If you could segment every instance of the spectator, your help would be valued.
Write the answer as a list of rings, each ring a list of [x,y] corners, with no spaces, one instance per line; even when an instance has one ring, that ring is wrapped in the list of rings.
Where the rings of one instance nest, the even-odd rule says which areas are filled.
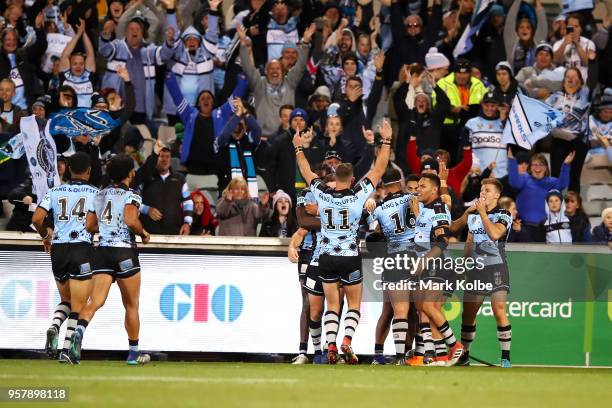
[[[516,204],[512,198],[508,197],[501,197],[499,200],[499,206],[508,211],[512,217],[512,226],[510,230],[507,238],[507,242],[529,242],[529,237],[526,236],[525,231],[522,227],[521,219],[518,216]]]
[[[297,43],[299,39],[297,27],[300,18],[294,16],[290,16],[288,3],[284,0],[274,0],[267,29],[266,37],[267,47],[267,57],[268,61],[280,59],[282,51],[286,43]]]
[[[440,147],[450,153],[453,162],[458,159],[460,140],[460,130],[467,121],[478,114],[480,110],[480,104],[486,91],[484,84],[478,79],[471,76],[470,62],[464,59],[458,59],[456,63],[455,71],[447,76],[439,80],[437,84],[440,88],[447,96],[451,104],[450,113],[445,118],[443,122]],[[434,99],[434,107],[436,103],[436,99]]]
[[[268,215],[269,211],[267,208],[269,195],[265,194],[259,204],[250,196],[246,181],[240,178],[236,178],[231,180],[223,192],[216,206],[219,223],[219,236],[256,236],[257,225]]]
[[[343,130],[341,120],[337,112],[338,104],[331,104],[328,110],[325,129],[323,135],[323,142],[325,146],[326,156],[330,151],[334,151],[338,156],[342,156],[345,152],[346,147],[343,142],[343,138],[342,134]]]
[[[140,19],[145,22],[143,34],[144,37],[149,39],[154,43],[160,42],[164,20],[164,15],[156,6],[154,0],[140,0],[128,3],[125,10],[117,21],[116,30],[117,37],[121,38],[125,36],[129,36],[130,31],[129,26],[134,19]],[[172,8],[170,2],[165,1],[161,1],[168,9]]]
[[[41,118],[42,119],[46,120],[47,117],[46,112],[46,101],[44,97],[40,97],[42,98],[37,98],[35,102],[32,105],[32,113],[36,116]],[[0,94],[2,88],[0,82]]]
[[[493,162],[481,172],[481,168],[477,165],[473,165],[469,172],[464,179],[461,185],[461,197],[465,204],[467,206],[471,205],[474,201],[480,197],[481,181],[490,177],[492,171],[495,167],[495,162]]]
[[[506,49],[506,56],[515,73],[525,66],[532,66],[535,62],[535,57],[536,45],[540,42],[546,40],[548,32],[548,26],[546,16],[546,12],[540,0],[535,0],[535,11],[537,18],[537,29],[534,25],[534,22],[525,16],[519,17],[522,0],[514,0],[514,2],[508,11],[505,24],[504,33],[504,41]]]
[[[593,228],[592,235],[592,242],[606,242],[609,244],[612,240],[612,207],[608,207],[602,211],[601,218],[602,216],[602,222],[598,225]]]
[[[59,69],[61,73],[61,80],[62,84],[70,86],[75,90],[77,97],[77,106],[91,108],[91,100],[94,90],[93,84],[96,82],[94,76],[96,69],[95,55],[93,45],[85,30],[85,21],[80,18],[80,23],[77,27],[76,35],[68,42],[61,55],[59,65]],[[81,37],[83,42],[86,54],[73,52]]]
[[[256,112],[262,128],[263,135],[270,136],[277,130],[277,121],[276,116],[281,106],[287,104],[295,104],[295,90],[304,72],[308,52],[307,48],[314,33],[314,24],[304,33],[303,42],[298,53],[298,63],[285,76],[283,72],[281,63],[277,60],[271,60],[266,64],[265,77],[261,76],[253,64],[251,46],[247,40],[244,30],[238,28],[241,44],[240,51],[241,65],[249,80],[250,86],[255,98]]]
[[[546,234],[546,244],[555,243],[572,243],[572,233],[569,218],[565,215],[563,197],[559,190],[553,189],[548,192],[546,196],[546,204],[545,208],[547,217],[544,222],[544,227]]]
[[[321,134],[326,130],[327,110],[331,103],[331,94],[329,90],[326,86],[319,86],[311,96],[308,102],[309,108],[307,111],[310,122],[317,134]]]
[[[591,227],[589,219],[583,208],[581,195],[574,191],[567,191],[564,202],[565,204],[565,215],[569,218],[572,237],[572,242],[576,242],[583,243],[591,241]]]
[[[590,142],[593,147],[589,152],[591,157],[601,155],[606,156],[607,154],[606,150],[610,151],[610,142],[612,142],[612,88],[606,88],[603,94],[596,114],[589,117]],[[608,164],[612,165],[612,160],[608,160]]]
[[[561,90],[563,74],[565,69],[561,68],[556,69],[553,63],[554,54],[552,46],[547,43],[541,43],[536,46],[535,57],[535,63],[531,66],[524,66],[517,74],[516,79],[521,87],[529,97],[545,100],[551,93]]]
[[[30,175],[25,180],[25,181],[11,191],[8,195],[8,201],[14,205],[13,213],[6,226],[6,231],[11,231],[32,232],[32,228],[30,226],[33,213],[30,209],[30,205],[37,203],[37,197],[32,190],[32,180]]]
[[[478,33],[474,41],[473,47],[469,54],[470,59],[480,64],[483,69],[482,73],[486,81],[492,82],[495,77],[495,68],[497,63],[506,59],[505,47],[503,34],[504,30],[505,11],[503,6],[499,4],[495,4],[491,7],[489,20],[485,24]]]
[[[143,204],[140,209],[142,223],[146,230],[152,234],[181,235],[189,235],[193,218],[193,202],[188,187],[182,174],[173,171],[170,166],[171,152],[169,148],[158,141],[152,153],[138,170],[133,183],[141,193]]]
[[[588,130],[585,125],[590,105],[588,88],[584,84],[580,71],[576,68],[568,68],[565,72],[562,90],[554,93],[547,99],[546,103],[555,108],[564,112],[565,116],[561,125],[551,131],[552,136],[551,155],[551,174],[558,177],[563,158],[573,150],[576,157],[571,169],[569,189],[576,191],[580,191],[580,177],[587,150]]]
[[[209,201],[201,191],[196,189],[190,194],[193,202],[194,208],[193,222],[191,226],[190,235],[214,235],[218,224],[216,217],[212,214]]]
[[[260,67],[265,65],[268,60],[267,55],[267,28],[271,17],[270,17],[272,2],[264,0],[249,0],[249,10],[246,11],[241,21],[244,29],[252,41],[252,46],[254,62],[255,67]]]
[[[20,121],[22,117],[27,116],[27,112],[23,110],[18,106],[12,103],[12,101],[16,94],[15,91],[16,89],[15,84],[10,78],[5,78],[0,81],[0,103],[2,107],[2,111],[0,113],[0,131],[3,132],[13,134],[19,133],[20,125]]]
[[[249,191],[252,196],[257,194],[257,185],[253,155],[259,145],[261,137],[261,129],[256,119],[243,104],[240,98],[234,99],[234,114],[225,125],[222,130],[217,139],[218,153],[219,177],[223,179],[219,181],[219,189],[224,189],[232,178],[240,177],[246,180],[249,186]]]
[[[555,62],[568,68],[571,67],[579,69],[582,77],[586,82],[588,75],[588,71],[589,61],[594,60],[596,56],[595,51],[595,44],[590,40],[582,36],[582,18],[578,15],[573,14],[567,17],[567,33],[562,40],[557,41],[553,46]]]
[[[510,186],[518,191],[516,203],[519,216],[522,222],[528,242],[545,242],[545,232],[541,225],[546,219],[545,200],[549,190],[555,189],[561,191],[568,186],[571,163],[574,158],[573,152],[566,157],[562,166],[559,178],[551,177],[547,160],[542,154],[534,154],[531,158],[528,173],[524,174],[518,174],[517,161],[512,154],[511,150],[508,150],[508,179]]]
[[[495,74],[496,75],[494,96],[498,103],[507,105],[508,107],[511,106],[518,88],[518,83],[514,76],[514,72],[510,64],[506,61],[500,61],[495,67]]]
[[[192,26],[187,27],[180,35],[180,42],[177,37],[179,29],[175,12],[175,1],[171,0],[170,4],[173,8],[167,10],[167,17],[169,25],[165,41],[161,49],[160,54],[162,61],[166,63],[167,69],[175,73],[178,84],[183,96],[190,106],[195,106],[197,102],[197,96],[204,90],[215,93],[213,74],[214,66],[213,59],[215,55],[219,34],[218,22],[219,14],[218,10],[221,0],[213,0],[209,2],[208,23],[204,37]],[[164,87],[163,105],[163,111],[169,115],[169,125],[173,126],[178,120],[176,107],[167,87]]]
[[[279,190],[274,194],[273,201],[273,212],[270,219],[263,222],[259,237],[272,237],[287,238],[291,237],[298,227],[296,218],[292,210],[292,202],[290,196],[281,190]]]
[[[40,61],[46,50],[47,44],[46,36],[42,27],[42,14],[36,18],[36,41],[18,49],[19,41],[19,37],[16,30],[12,28],[5,28],[0,34],[0,41],[2,44],[2,49],[0,52],[0,78],[11,78],[15,84],[16,88],[16,94],[11,101],[25,111],[32,104],[37,97],[43,94],[43,90],[36,75],[37,70],[40,64]]]

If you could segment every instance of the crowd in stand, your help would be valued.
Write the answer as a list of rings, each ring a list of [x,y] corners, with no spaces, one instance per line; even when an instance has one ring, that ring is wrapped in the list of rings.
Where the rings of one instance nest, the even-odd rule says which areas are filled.
[[[482,2],[468,0],[130,0],[8,0],[0,4],[0,105],[0,146],[20,131],[20,119],[32,114],[45,121],[61,110],[88,108],[107,111],[122,124],[104,136],[55,137],[61,181],[69,181],[65,157],[84,150],[93,161],[90,183],[99,187],[106,183],[105,162],[115,154],[130,154],[138,170],[132,187],[142,196],[141,220],[151,234],[214,235],[290,237],[298,228],[294,209],[298,192],[306,186],[296,166],[292,136],[303,131],[304,151],[310,163],[325,164],[333,169],[341,162],[353,163],[356,181],[371,169],[381,137],[372,131],[381,115],[390,117],[394,130],[392,166],[400,169],[405,180],[427,171],[448,179],[453,218],[459,218],[478,199],[481,179],[494,176],[505,186],[501,202],[514,216],[510,242],[610,242],[612,235],[612,208],[603,211],[601,224],[591,226],[580,196],[583,167],[595,161],[610,172],[612,161],[612,70],[611,3],[602,21],[593,18],[594,0],[572,0],[550,6],[561,13],[551,19],[541,1],[498,0],[486,11],[487,19],[465,48],[462,38]],[[500,141],[516,93],[520,92],[564,112],[564,121],[530,151]],[[15,205],[7,225],[7,230],[30,231],[32,203],[37,203],[25,158],[0,163],[0,198]],[[216,195],[187,183],[189,176],[217,176]]]

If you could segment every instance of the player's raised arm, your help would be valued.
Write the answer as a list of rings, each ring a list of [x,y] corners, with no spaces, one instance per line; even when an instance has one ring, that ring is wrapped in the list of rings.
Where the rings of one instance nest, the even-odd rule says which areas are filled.
[[[126,204],[124,211],[124,221],[125,223],[133,233],[141,237],[144,244],[149,243],[150,235],[144,228],[139,218],[139,209],[137,205],[131,204]]]
[[[304,154],[303,149],[303,143],[301,134],[297,131],[293,139],[293,143],[295,148],[296,157],[296,161],[299,169],[308,186],[312,181],[312,180],[318,177],[311,169],[310,165],[307,159]],[[311,128],[306,132],[312,132],[312,128]]]
[[[380,180],[386,169],[389,161],[391,148],[392,130],[391,125],[387,119],[383,119],[383,121],[379,128],[379,129],[383,142],[382,146],[376,158],[374,168],[367,173],[366,176],[371,181],[374,186],[376,186]]]

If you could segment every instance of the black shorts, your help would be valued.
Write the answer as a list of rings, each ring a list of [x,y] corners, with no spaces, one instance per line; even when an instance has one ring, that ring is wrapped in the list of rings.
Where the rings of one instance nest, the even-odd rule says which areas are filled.
[[[85,280],[91,278],[92,274],[93,246],[88,243],[60,243],[51,245],[51,256],[52,270],[56,281],[60,282],[64,282],[68,279]]]
[[[444,259],[436,258],[436,262],[432,265],[433,264],[428,265],[431,267],[425,267],[422,271],[419,278],[422,282],[429,281],[433,281],[437,283],[449,283],[448,288],[443,291],[444,297],[451,297],[454,291],[455,283],[456,285],[457,275],[451,268],[444,268]]]
[[[468,293],[483,296],[489,296],[498,291],[505,291],[509,293],[510,289],[509,272],[507,265],[503,263],[501,264],[491,265],[487,265],[482,269],[470,269],[466,275],[466,284],[471,284],[482,283],[487,285],[490,289],[475,289],[465,290],[465,293]]]
[[[358,284],[362,282],[363,276],[361,269],[361,256],[333,256],[328,254],[324,254],[319,257],[319,275],[323,283],[329,283],[340,282],[342,285],[347,286]]]
[[[312,251],[308,250],[302,250],[299,252],[298,265],[298,275],[299,281],[303,284],[306,277],[306,272],[310,262],[312,258]]]
[[[382,274],[382,281],[388,283],[395,283],[403,281],[417,281],[418,279],[416,275],[414,274],[410,263],[408,265],[408,269],[404,268],[405,267],[396,268],[396,265],[392,268],[384,270]],[[388,258],[395,258],[397,254],[399,254],[403,258],[405,254],[409,258],[416,259],[417,255],[413,252],[409,251],[400,252],[400,253],[388,254]]]
[[[308,294],[316,296],[324,296],[324,293],[319,271],[319,267],[314,265],[307,265],[307,269],[305,277],[304,276],[303,287]]]
[[[113,276],[113,281],[117,279],[123,279],[128,278],[140,272],[140,267],[138,255],[136,248],[110,247],[97,247],[94,252],[94,259],[93,263],[94,267],[93,274],[107,274]]]

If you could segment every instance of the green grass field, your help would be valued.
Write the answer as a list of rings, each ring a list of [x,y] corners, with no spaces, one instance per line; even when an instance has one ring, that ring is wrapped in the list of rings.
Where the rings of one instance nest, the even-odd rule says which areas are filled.
[[[79,366],[65,366],[52,361],[28,360],[0,360],[0,387],[65,386],[69,388],[70,404],[56,403],[28,403],[8,404],[0,402],[0,406],[53,406],[195,407],[319,407],[323,406],[346,407],[406,407],[426,403],[430,406],[475,407],[587,407],[608,406],[612,398],[612,370],[606,369],[539,368],[513,368],[508,370],[481,367],[421,368],[386,366],[293,366],[288,364],[204,363],[179,363],[169,362],[151,363],[145,366],[127,366],[119,361],[85,361]]]

